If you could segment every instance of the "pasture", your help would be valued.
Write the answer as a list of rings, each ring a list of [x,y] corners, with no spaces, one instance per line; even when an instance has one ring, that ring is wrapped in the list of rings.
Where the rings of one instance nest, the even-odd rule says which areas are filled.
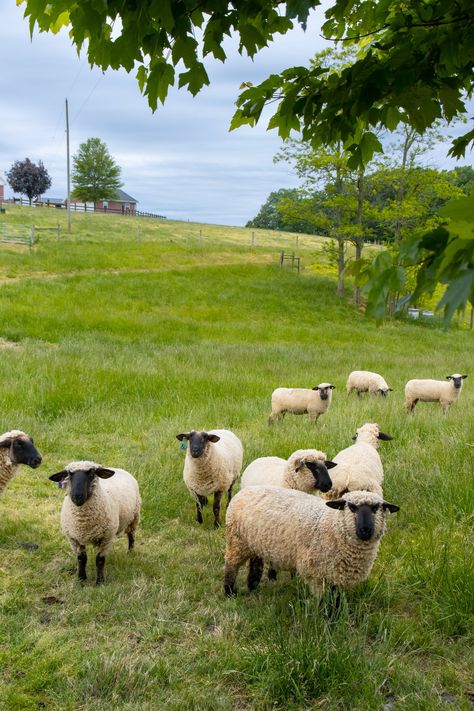
[[[279,249],[294,249],[295,236],[257,231],[254,246],[248,229],[118,218],[107,215],[75,215],[73,237],[41,239],[32,252],[20,247],[0,246],[0,433],[17,427],[33,435],[44,462],[36,471],[23,468],[0,499],[0,708],[10,711],[156,711],[242,711],[269,709],[379,711],[431,711],[474,708],[473,650],[474,564],[473,549],[474,451],[474,333],[455,326],[446,333],[433,325],[397,320],[378,329],[345,299],[336,299],[334,275],[321,250],[323,240],[301,235],[298,250],[305,268],[300,276],[278,268]],[[194,504],[181,481],[184,455],[174,435],[189,429],[224,427],[234,430],[244,444],[244,465],[267,453],[286,457],[295,449],[315,446],[331,456],[350,444],[357,425],[373,420],[395,438],[379,447],[385,468],[384,497],[402,508],[391,520],[369,581],[344,595],[337,615],[330,592],[314,598],[302,582],[283,573],[274,585],[263,580],[259,590],[248,595],[241,572],[238,597],[226,600],[222,590],[225,529],[213,531],[211,507],[204,510],[204,526],[196,524]],[[62,493],[47,477],[75,458],[128,469],[139,481],[144,505],[134,554],[127,556],[125,538],[118,539],[106,565],[106,585],[94,587],[93,555],[89,556],[89,580],[82,588],[76,578],[76,561],[58,526]],[[269,428],[270,394],[278,385],[311,387],[324,380],[336,384],[331,408],[314,427],[305,417],[290,417]],[[442,377],[453,372],[469,373],[459,399],[444,417],[438,405],[419,404],[410,418],[403,411],[403,385],[411,377]],[[381,372],[394,390],[387,400],[345,395],[346,374],[357,367]],[[50,224],[65,218],[48,210],[8,209],[6,219],[16,223]]]

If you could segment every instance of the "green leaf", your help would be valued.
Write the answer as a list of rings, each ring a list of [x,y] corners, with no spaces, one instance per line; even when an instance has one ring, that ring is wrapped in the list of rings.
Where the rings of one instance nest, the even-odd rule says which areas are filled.
[[[184,72],[179,75],[179,88],[186,86],[193,96],[197,94],[203,86],[209,84],[209,78],[203,64],[201,62],[197,62],[186,72]]]

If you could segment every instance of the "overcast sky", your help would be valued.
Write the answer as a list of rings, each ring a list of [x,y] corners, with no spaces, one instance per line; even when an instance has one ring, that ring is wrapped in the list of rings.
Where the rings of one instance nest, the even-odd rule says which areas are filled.
[[[28,157],[35,162],[42,160],[52,179],[49,197],[66,197],[65,97],[69,102],[71,154],[76,151],[80,143],[95,135],[103,140],[122,170],[123,189],[137,199],[139,209],[158,213],[174,219],[241,226],[256,214],[272,190],[298,185],[287,164],[273,164],[273,157],[281,145],[275,131],[266,132],[264,122],[255,128],[242,128],[229,134],[228,128],[242,81],[260,82],[270,74],[296,64],[304,64],[324,46],[319,34],[322,12],[314,13],[306,33],[299,29],[289,33],[258,54],[254,61],[238,55],[235,43],[230,42],[227,63],[213,62],[207,66],[212,84],[194,98],[185,90],[172,90],[165,105],[152,114],[133,74],[90,69],[84,56],[79,59],[66,32],[57,35],[36,33],[31,42],[28,23],[23,18],[23,9],[12,0],[3,0],[0,16],[0,174],[3,178],[14,161]],[[444,161],[444,147],[434,153],[433,160],[440,167],[454,167],[453,161]],[[461,164],[473,164],[472,153]],[[11,189],[6,185],[6,196],[12,195]]]

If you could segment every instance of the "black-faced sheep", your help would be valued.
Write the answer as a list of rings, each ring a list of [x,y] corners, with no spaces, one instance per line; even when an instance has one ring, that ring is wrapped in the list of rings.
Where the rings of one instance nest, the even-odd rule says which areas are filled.
[[[309,417],[312,422],[316,422],[320,415],[326,413],[332,401],[332,392],[336,387],[329,383],[322,383],[312,389],[306,388],[277,388],[272,394],[272,411],[268,421],[270,425],[274,420],[284,417],[286,412],[294,414],[303,414],[308,413]]]
[[[11,479],[16,475],[22,464],[26,465],[34,469],[40,466],[42,458],[34,444],[33,439],[27,434],[19,430],[13,430],[0,435],[0,495],[1,495]]]
[[[425,402],[439,402],[443,409],[443,413],[446,414],[450,406],[458,397],[461,391],[463,384],[463,380],[468,376],[456,373],[451,375],[446,376],[446,381],[427,379],[415,379],[407,382],[405,388],[405,407],[408,412],[412,412],[418,401]]]
[[[50,476],[51,480],[59,483],[66,492],[61,511],[61,528],[78,558],[78,576],[81,581],[86,581],[87,545],[93,545],[96,550],[96,585],[101,584],[104,580],[104,571],[106,559],[111,550],[116,536],[124,531],[128,537],[128,551],[133,549],[136,529],[139,519],[141,503],[138,484],[134,477],[125,470],[117,468],[105,468],[98,464],[88,461],[76,461],[68,464],[65,469]]]

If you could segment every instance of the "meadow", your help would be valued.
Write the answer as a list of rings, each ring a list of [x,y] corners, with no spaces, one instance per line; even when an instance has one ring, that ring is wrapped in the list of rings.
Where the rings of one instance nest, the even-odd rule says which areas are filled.
[[[473,551],[474,451],[474,335],[457,325],[444,332],[436,321],[424,323],[399,319],[377,328],[345,298],[335,297],[335,274],[325,257],[322,238],[288,235],[255,230],[237,228],[76,214],[71,237],[43,236],[33,249],[0,245],[0,433],[17,427],[32,435],[44,459],[38,470],[22,469],[0,499],[0,710],[95,711],[231,711],[267,710],[431,711],[474,708],[474,562]],[[368,582],[344,594],[337,614],[330,592],[313,597],[302,582],[282,573],[275,584],[264,581],[257,592],[247,593],[243,571],[236,599],[225,599],[222,588],[225,531],[212,529],[212,509],[205,509],[203,527],[196,524],[194,504],[182,482],[184,453],[174,435],[190,429],[224,427],[234,430],[244,444],[244,467],[256,457],[273,454],[286,457],[297,448],[318,447],[331,456],[351,443],[356,426],[374,420],[395,439],[380,446],[385,470],[384,498],[398,505]],[[93,555],[89,556],[89,581],[82,587],[76,577],[76,561],[58,526],[62,493],[47,477],[73,459],[90,459],[129,470],[139,480],[144,506],[135,551],[128,556],[124,537],[117,540],[106,566],[106,585],[94,587]],[[312,387],[323,380],[336,384],[331,408],[314,427],[305,417],[290,417],[269,428],[270,394],[279,385]],[[469,373],[460,397],[445,417],[437,405],[419,404],[411,417],[403,411],[403,384],[412,377],[442,377],[454,372]],[[347,373],[360,368],[381,371],[394,391],[387,400],[345,395]],[[3,223],[45,225],[65,221],[60,211],[8,207]],[[280,249],[298,251],[304,268],[301,274],[277,267]]]

